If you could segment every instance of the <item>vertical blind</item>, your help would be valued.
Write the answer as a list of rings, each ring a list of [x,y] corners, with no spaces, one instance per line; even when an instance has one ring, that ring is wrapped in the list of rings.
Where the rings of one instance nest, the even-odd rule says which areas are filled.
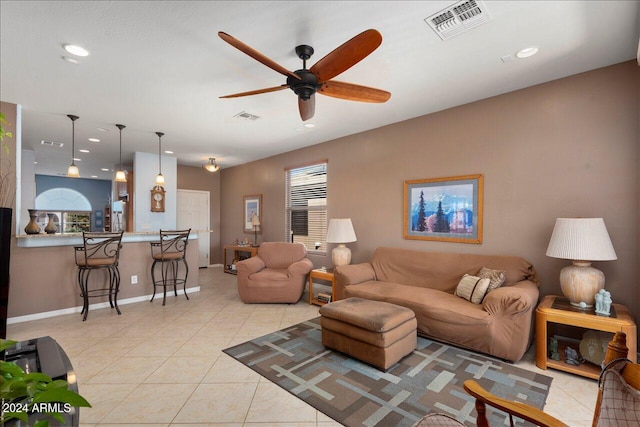
[[[326,205],[327,199],[327,161],[315,164],[285,170],[286,201],[285,212],[285,240],[303,243],[309,252],[320,253],[326,253],[327,211]]]

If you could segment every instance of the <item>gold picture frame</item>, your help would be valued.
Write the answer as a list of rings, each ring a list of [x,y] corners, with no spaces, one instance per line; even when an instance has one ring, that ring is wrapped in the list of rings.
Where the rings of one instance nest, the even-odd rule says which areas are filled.
[[[483,203],[483,174],[478,174],[450,177],[404,181],[404,209],[403,226],[405,239],[424,240],[478,244],[482,243]]]

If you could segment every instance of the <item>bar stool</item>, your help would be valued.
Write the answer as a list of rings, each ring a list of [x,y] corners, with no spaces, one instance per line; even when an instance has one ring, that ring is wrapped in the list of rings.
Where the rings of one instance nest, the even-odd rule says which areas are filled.
[[[186,286],[189,269],[186,260],[186,252],[189,236],[191,229],[185,230],[160,230],[160,240],[155,242],[150,241],[153,261],[151,268],[152,281],[154,286],[154,292],[150,302],[154,300],[157,286],[163,287],[163,307],[166,302],[166,291],[167,287],[173,286],[175,296],[177,296],[177,286],[182,284],[185,297],[189,300],[186,290]],[[156,280],[155,271],[156,263],[160,263],[161,276],[160,280]],[[183,263],[185,268],[184,277],[179,277],[179,262]]]
[[[120,279],[120,275],[118,267],[119,256],[123,232],[83,232],[83,246],[75,246],[75,261],[78,268],[78,282],[80,289],[80,295],[83,299],[83,308],[81,312],[84,322],[87,318],[89,309],[89,298],[93,297],[108,296],[111,308],[115,308],[119,316],[121,313],[117,304],[117,295],[119,291]],[[89,289],[89,277],[93,270],[103,270],[107,272],[108,286],[94,289]]]

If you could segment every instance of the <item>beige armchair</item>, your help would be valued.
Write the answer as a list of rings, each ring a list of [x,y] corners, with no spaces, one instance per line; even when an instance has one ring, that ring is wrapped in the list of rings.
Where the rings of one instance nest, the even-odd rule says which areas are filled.
[[[313,268],[313,264],[307,257],[307,252],[304,244],[281,242],[263,242],[260,247],[256,256],[241,261],[236,264],[238,289],[241,300],[245,303],[296,303],[301,297],[305,287],[307,275]]]

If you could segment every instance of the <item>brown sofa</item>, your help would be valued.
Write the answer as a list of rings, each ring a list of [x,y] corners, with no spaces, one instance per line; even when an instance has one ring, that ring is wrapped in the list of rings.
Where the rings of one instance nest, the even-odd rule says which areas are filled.
[[[296,303],[301,297],[304,290],[308,273],[312,270],[313,264],[307,257],[307,252],[305,246],[299,243],[275,242],[265,242],[260,245],[256,256],[240,261],[236,263],[238,289],[241,300],[246,303]]]
[[[376,249],[370,262],[336,267],[336,300],[353,297],[389,302],[409,308],[415,312],[418,325],[418,334],[514,362],[521,359],[532,341],[534,312],[539,296],[539,282],[532,265],[521,257],[431,252],[381,247]],[[506,271],[506,279],[503,285],[487,293],[480,304],[476,304],[454,294],[457,286],[464,274],[475,275],[483,268]]]

